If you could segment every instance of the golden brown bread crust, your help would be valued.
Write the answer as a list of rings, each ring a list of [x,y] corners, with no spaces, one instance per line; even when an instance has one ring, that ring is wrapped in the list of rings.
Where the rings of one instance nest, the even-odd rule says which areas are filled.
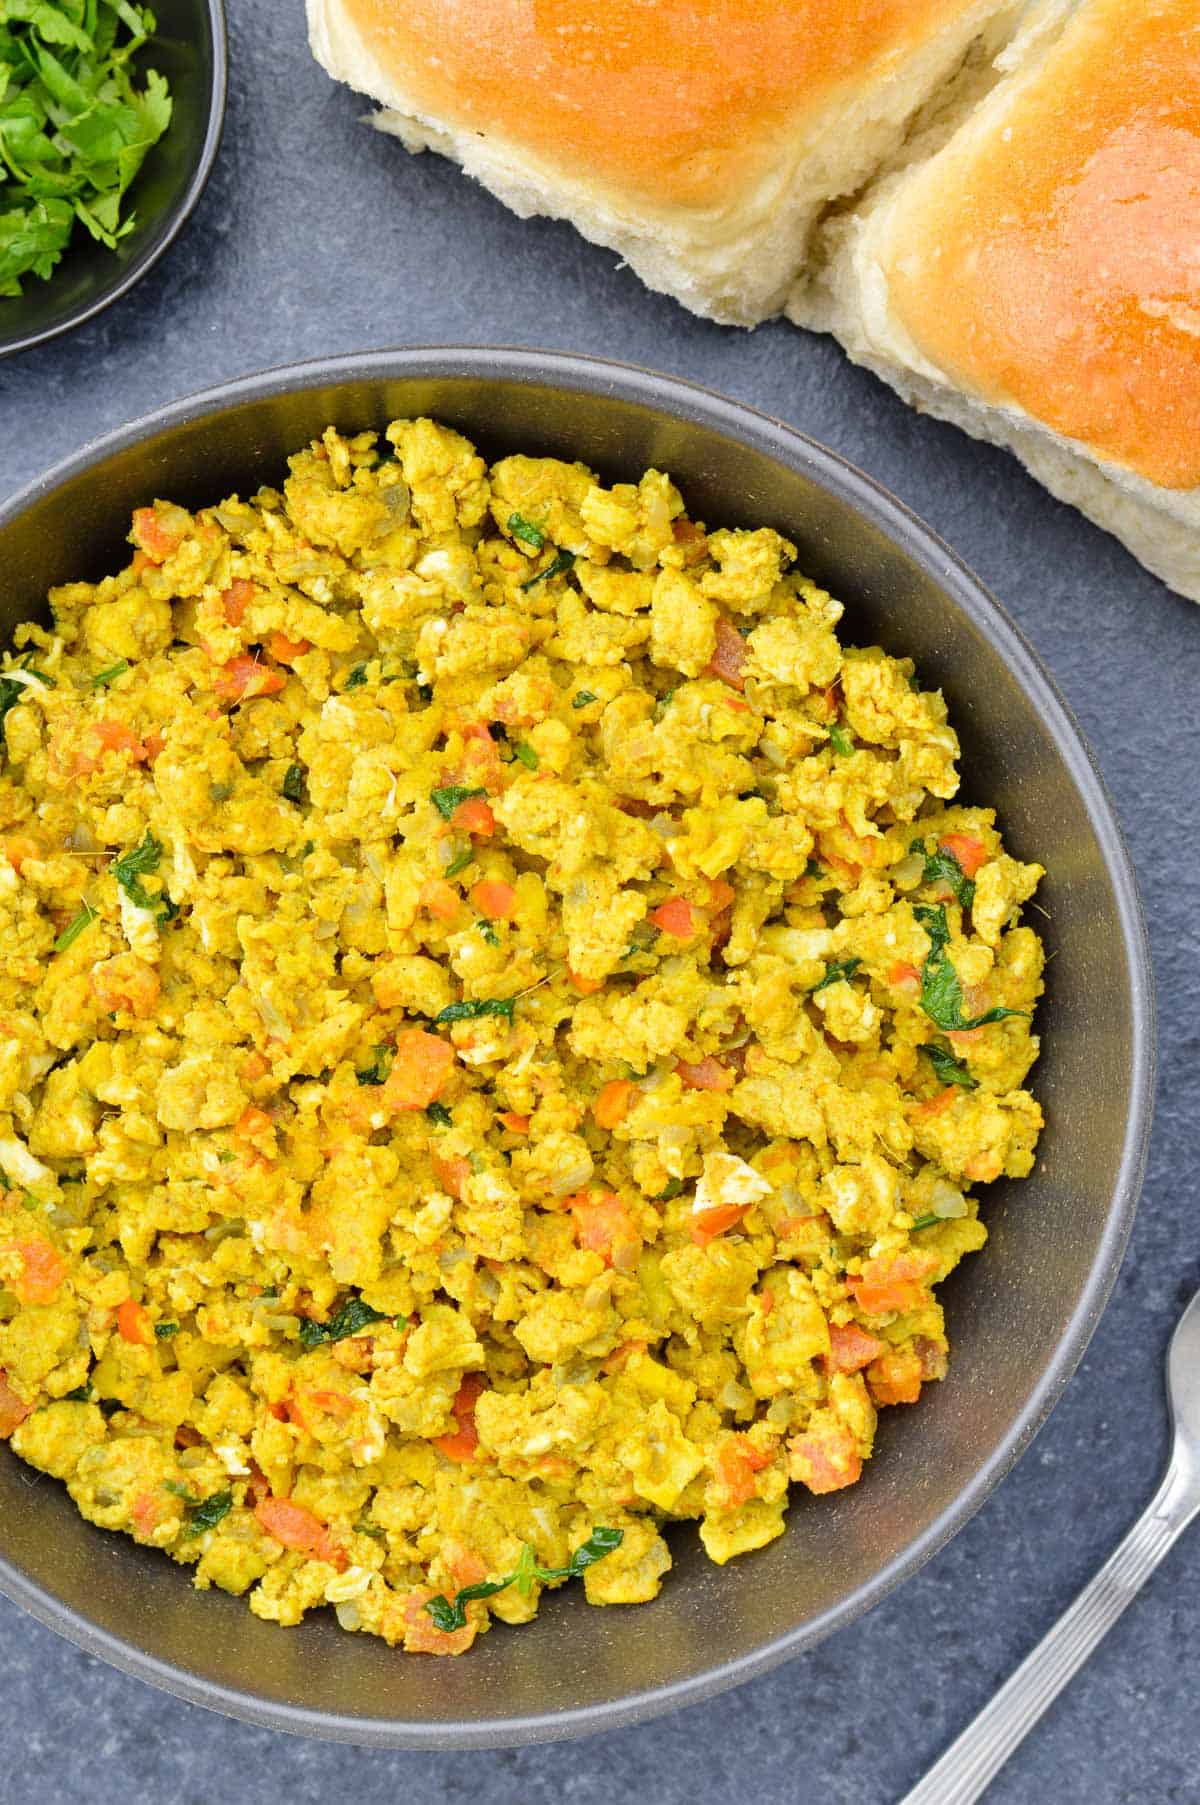
[[[550,165],[656,207],[720,212],[734,206],[780,158],[780,142],[799,120],[872,74],[882,76],[931,33],[971,11],[976,0],[340,0],[345,18],[404,95],[406,105],[425,119],[506,139]]]
[[[1087,0],[1029,82],[1016,86],[1012,103],[983,135],[967,130],[927,167],[889,217],[884,265],[892,310],[922,355],[970,395],[1024,412],[1104,459],[1173,491],[1200,488],[1200,0]]]

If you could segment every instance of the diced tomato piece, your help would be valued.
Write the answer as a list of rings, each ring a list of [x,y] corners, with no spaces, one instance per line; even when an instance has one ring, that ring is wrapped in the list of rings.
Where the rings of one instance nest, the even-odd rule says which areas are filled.
[[[488,723],[480,721],[466,722],[453,721],[447,724],[449,729],[456,730],[464,742],[463,757],[443,779],[448,783],[457,783],[469,788],[481,786],[492,791],[499,790],[504,778],[504,766],[499,755],[499,749],[490,732]]]
[[[419,895],[420,906],[438,919],[448,921],[456,918],[462,906],[461,895],[445,880],[438,877],[430,877],[423,882]]]
[[[709,894],[707,906],[710,912],[719,913],[732,906],[736,898],[735,889],[726,879],[709,879]]]
[[[914,1338],[912,1346],[918,1361],[921,1380],[939,1380],[945,1377],[948,1367],[948,1345],[945,1341],[919,1336]]]
[[[445,1085],[455,1061],[455,1050],[445,1038],[417,1029],[404,1029],[397,1035],[393,1063],[382,1090],[382,1100],[385,1108],[392,1111],[427,1108],[438,1096]]]
[[[593,994],[604,988],[604,980],[595,980],[584,977],[568,969],[568,978],[574,989],[581,995]]]
[[[149,1315],[142,1305],[132,1298],[127,1298],[117,1307],[116,1318],[117,1328],[122,1339],[134,1345],[151,1346],[155,1339]]]
[[[731,1089],[736,1081],[736,1073],[715,1057],[709,1056],[694,1064],[681,1061],[676,1064],[675,1070],[686,1087],[695,1089],[722,1092]]]
[[[531,1119],[529,1115],[516,1112],[501,1112],[497,1118],[509,1132],[519,1135],[524,1135],[528,1133]]]
[[[859,1307],[871,1315],[909,1311],[919,1308],[928,1298],[926,1282],[939,1263],[936,1254],[906,1253],[891,1259],[874,1259],[867,1262],[861,1274],[849,1277],[847,1283]]]
[[[356,1407],[355,1400],[346,1394],[335,1390],[306,1388],[304,1395],[318,1410],[343,1420],[354,1413]]]
[[[220,600],[227,624],[234,626],[240,625],[246,610],[257,594],[256,585],[245,579],[238,579],[220,595]]]
[[[33,1305],[48,1304],[54,1300],[66,1276],[67,1266],[62,1256],[49,1241],[42,1238],[32,1238],[15,1243],[22,1262],[22,1274],[13,1281],[13,1288],[21,1302]]]
[[[885,1352],[886,1343],[852,1322],[844,1325],[830,1324],[831,1349],[827,1361],[828,1370],[845,1373],[854,1373],[864,1369]]]
[[[973,878],[988,858],[986,846],[977,836],[960,833],[954,833],[944,836],[939,842],[939,847],[954,858],[968,879]]]
[[[165,748],[165,735],[153,729],[146,736],[143,744],[146,761],[153,764]]]
[[[602,1088],[593,1106],[593,1115],[598,1126],[607,1130],[615,1128],[625,1117],[629,1109],[634,1087],[631,1081],[618,1079],[607,1082]]]
[[[441,1551],[443,1559],[454,1579],[456,1586],[461,1589],[482,1583],[488,1576],[488,1568],[483,1559],[474,1551],[452,1542],[444,1545]]]
[[[271,1131],[273,1124],[270,1116],[264,1110],[252,1105],[244,1110],[234,1126],[234,1133],[238,1138],[251,1139],[256,1136]]]
[[[107,718],[88,723],[85,737],[96,745],[97,750],[93,755],[81,749],[76,756],[73,773],[78,776],[88,775],[97,769],[105,751],[125,753],[131,763],[145,763],[147,756],[145,746],[125,723]]]
[[[693,1214],[689,1220],[688,1227],[690,1238],[696,1246],[705,1247],[713,1240],[739,1224],[750,1208],[749,1204],[722,1204]]]
[[[839,1424],[822,1427],[792,1437],[788,1444],[790,1477],[804,1484],[814,1494],[829,1493],[856,1483],[861,1476],[862,1459],[852,1434],[844,1425]]]
[[[748,1502],[756,1493],[755,1474],[772,1464],[772,1452],[757,1447],[744,1435],[735,1435],[723,1444],[714,1462],[716,1475],[726,1492],[728,1501],[727,1508],[736,1508]]]
[[[990,1183],[999,1178],[1003,1169],[1003,1162],[1001,1156],[993,1150],[970,1157],[964,1165],[964,1175],[973,1183]]]
[[[951,1085],[918,1105],[911,1112],[913,1120],[926,1120],[934,1118],[946,1112],[953,1104],[960,1091],[959,1087]]]
[[[278,662],[290,665],[311,650],[311,642],[303,639],[294,641],[278,631],[273,631],[269,637],[266,648],[271,658]]]
[[[613,1192],[593,1195],[584,1194],[568,1199],[575,1225],[575,1234],[580,1247],[599,1254],[607,1266],[626,1274],[636,1267],[643,1243],[620,1197]]]
[[[477,1632],[476,1622],[469,1620],[462,1629],[448,1632],[438,1629],[424,1606],[436,1595],[430,1587],[419,1587],[405,1595],[403,1610],[405,1629],[403,1641],[404,1652],[428,1654],[435,1656],[455,1656],[467,1652],[474,1642]]]
[[[240,654],[219,667],[213,679],[213,691],[222,699],[236,704],[253,698],[275,694],[285,688],[286,678],[280,671],[271,669],[249,654]]]
[[[914,1404],[919,1400],[921,1389],[921,1362],[919,1356],[910,1349],[890,1349],[870,1364],[867,1370],[867,1383],[876,1405]]]
[[[744,667],[748,656],[745,640],[725,617],[721,617],[716,624],[716,645],[713,657],[705,672],[717,677],[740,691],[744,688]]]
[[[44,855],[38,841],[31,836],[22,834],[10,834],[0,838],[0,844],[10,865],[19,873],[25,860],[36,860]]]
[[[641,1340],[632,1339],[621,1342],[602,1362],[602,1369],[607,1375],[621,1371],[633,1354],[647,1351],[647,1343]]]
[[[268,1496],[255,1506],[254,1515],[267,1533],[288,1548],[344,1570],[347,1557],[335,1544],[328,1526],[305,1507],[291,1500]]]
[[[0,1440],[8,1440],[20,1424],[31,1412],[32,1406],[25,1403],[10,1385],[6,1372],[0,1368]]]
[[[265,1076],[271,1069],[270,1061],[260,1052],[256,1051],[249,1054],[243,1061],[239,1069],[239,1075],[245,1083],[252,1083]]]
[[[516,909],[517,895],[514,886],[502,880],[483,880],[473,886],[470,892],[471,898],[481,915],[490,920],[503,920],[511,918]]]
[[[921,971],[909,962],[898,962],[893,964],[888,973],[888,983],[894,989],[914,993],[921,988]]]
[[[151,1490],[141,1490],[134,1496],[130,1509],[130,1516],[138,1536],[149,1539],[158,1524],[162,1501]]]
[[[979,1044],[985,1038],[986,1030],[984,1026],[968,1029],[947,1031],[946,1037],[956,1049],[966,1049]],[[979,1013],[986,1012],[980,1008]]]
[[[451,816],[451,825],[475,837],[486,838],[493,836],[496,828],[496,821],[490,805],[483,797],[472,797],[460,802]]]
[[[487,1388],[486,1378],[481,1373],[471,1373],[464,1376],[450,1407],[458,1428],[448,1435],[434,1439],[434,1444],[444,1456],[457,1462],[464,1462],[473,1459],[478,1449],[479,1439],[475,1421],[475,1410],[478,1399]]]
[[[132,953],[124,953],[97,962],[91,969],[91,986],[98,1003],[107,1012],[123,1011],[145,1020],[154,1013],[161,993],[161,982],[157,971],[153,965]]]
[[[691,906],[684,897],[675,896],[669,898],[650,914],[649,921],[662,931],[680,939],[690,939],[696,931]]]
[[[442,1189],[457,1200],[461,1200],[463,1185],[470,1172],[470,1165],[466,1156],[444,1156],[434,1153],[430,1157],[435,1174]]]
[[[148,559],[156,565],[162,564],[179,546],[182,536],[165,528],[153,507],[142,507],[133,512],[131,538],[136,547],[144,553]]]

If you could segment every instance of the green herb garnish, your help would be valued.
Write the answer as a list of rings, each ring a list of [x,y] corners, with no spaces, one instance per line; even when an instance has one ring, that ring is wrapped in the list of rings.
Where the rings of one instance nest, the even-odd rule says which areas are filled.
[[[475,925],[487,944],[493,946],[499,945],[499,937],[492,923],[484,917],[479,917]]]
[[[459,1590],[452,1601],[442,1594],[429,1600],[424,1607],[439,1629],[448,1633],[466,1627],[465,1605],[470,1601],[489,1597],[515,1584],[522,1595],[527,1596],[535,1583],[550,1583],[579,1577],[590,1567],[621,1545],[624,1530],[598,1527],[573,1555],[567,1566],[556,1569],[542,1569],[529,1545],[524,1545],[516,1568],[501,1579],[484,1582]]]
[[[180,1323],[171,1321],[160,1321],[154,1325],[154,1333],[157,1339],[166,1340],[173,1338],[180,1332]]]
[[[595,693],[585,689],[577,692],[572,701],[572,709],[579,710],[599,700]]]
[[[433,789],[431,799],[443,819],[450,821],[459,805],[465,801],[484,796],[488,793],[482,788],[472,788],[456,785],[452,785]]]
[[[943,1085],[956,1085],[967,1090],[977,1089],[977,1081],[966,1066],[955,1058],[947,1049],[932,1045],[924,1045],[920,1049],[930,1061],[938,1078]]]
[[[911,843],[910,852],[921,854],[925,859],[921,882],[928,884],[939,882],[945,883],[962,909],[967,912],[972,906],[976,889],[975,881],[967,877],[957,859],[947,848],[939,847],[931,854],[927,853],[921,841],[917,839]]]
[[[8,0],[0,10],[0,170],[5,180],[6,209],[0,212],[0,296],[17,297],[25,276],[50,277],[79,220],[91,236],[112,250],[136,225],[136,215],[124,206],[125,196],[146,155],[171,124],[172,104],[164,77],[147,69],[141,86],[135,86],[130,65],[156,27],[150,10],[128,0]]]
[[[855,750],[852,738],[843,727],[836,723],[829,728],[829,740],[837,754],[842,757],[852,756]]]
[[[564,574],[572,569],[575,561],[575,555],[568,551],[560,551],[549,565],[539,572],[519,585],[524,592],[543,582]]]
[[[372,1086],[381,1085],[385,1082],[391,1067],[392,1059],[391,1049],[385,1045],[379,1045],[374,1050],[371,1064],[365,1068],[356,1072],[356,1079],[360,1086]]]
[[[89,679],[89,687],[96,689],[108,685],[127,672],[131,668],[128,660],[122,659],[117,663],[96,674]],[[2,132],[2,115],[0,115],[0,132]]]
[[[301,1320],[298,1337],[305,1349],[309,1350],[359,1334],[364,1327],[386,1319],[385,1313],[375,1309],[358,1296],[346,1300],[325,1324],[306,1319]]]
[[[345,683],[344,690],[350,690],[365,685],[367,681],[367,668],[365,663],[352,667]]]
[[[61,953],[68,949],[98,915],[85,900],[80,911],[54,941],[54,951]]]
[[[684,1180],[677,1178],[671,1178],[661,1192],[652,1201],[669,1201],[679,1196],[684,1188]]]
[[[515,998],[462,1001],[452,1004],[442,1010],[435,1018],[437,1024],[450,1023],[490,1016],[502,1017],[510,1021],[513,1017]]]
[[[186,1523],[181,1533],[186,1540],[213,1529],[219,1525],[233,1506],[232,1490],[227,1489],[213,1494],[206,1499],[188,1508]]]
[[[305,788],[305,775],[303,767],[294,763],[289,765],[285,773],[282,785],[282,795],[291,802],[299,804],[304,800]]]
[[[508,520],[508,530],[514,538],[536,551],[540,551],[545,543],[546,536],[542,529],[529,521],[518,512],[513,511]]]
[[[452,1125],[452,1118],[451,1113],[447,1107],[439,1102],[434,1102],[427,1106],[425,1112],[428,1119],[437,1125],[443,1127]]]
[[[475,855],[473,847],[469,846],[459,851],[445,871],[445,877],[449,878],[459,875],[473,862]]]
[[[921,1007],[938,1028],[947,1033],[966,1031],[1011,1017],[1029,1014],[997,1006],[976,1017],[964,1016],[961,984],[947,951],[950,935],[944,904],[930,905],[915,904],[912,912],[929,937],[931,946],[922,971]]]
[[[113,862],[112,870],[118,884],[136,906],[153,912],[160,923],[170,920],[177,912],[175,906],[163,892],[155,895],[148,892],[141,883],[141,877],[157,871],[164,848],[148,828],[140,845]]]
[[[90,1380],[64,1395],[67,1401],[93,1402],[95,1395]]]
[[[514,742],[513,751],[516,758],[530,770],[537,770],[540,765],[540,760],[536,751],[527,742]]]
[[[814,985],[809,988],[808,994],[813,995],[836,983],[849,980],[861,965],[862,961],[860,957],[851,957],[844,960],[828,964],[822,978]]]
[[[944,1220],[935,1214],[930,1213],[921,1216],[914,1220],[911,1232],[915,1232],[935,1225]]]

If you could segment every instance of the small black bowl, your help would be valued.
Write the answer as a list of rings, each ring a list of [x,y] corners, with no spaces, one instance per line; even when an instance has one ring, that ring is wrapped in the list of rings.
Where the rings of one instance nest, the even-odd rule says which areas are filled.
[[[157,69],[167,80],[174,104],[171,125],[150,152],[130,191],[129,201],[137,216],[136,228],[113,251],[95,242],[79,224],[50,279],[27,278],[20,297],[0,298],[0,357],[25,350],[85,322],[130,290],[171,244],[202,194],[218,150],[225,109],[227,64],[227,38],[223,0],[154,0],[157,28],[138,65]]]

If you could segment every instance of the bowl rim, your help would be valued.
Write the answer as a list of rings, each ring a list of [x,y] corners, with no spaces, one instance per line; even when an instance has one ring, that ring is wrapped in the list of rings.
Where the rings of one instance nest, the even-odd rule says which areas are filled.
[[[212,63],[204,138],[183,195],[163,216],[141,253],[94,296],[52,324],[7,337],[0,330],[0,359],[13,356],[50,341],[86,323],[127,294],[163,256],[191,216],[209,180],[220,145],[226,108],[228,81],[228,31],[224,0],[203,0],[208,14],[212,48]],[[53,284],[53,273],[46,287]]]
[[[909,1545],[836,1605],[751,1652],[682,1679],[597,1704],[551,1713],[429,1724],[413,1719],[367,1718],[255,1697],[160,1659],[99,1627],[26,1576],[0,1553],[0,1591],[86,1652],[187,1701],[258,1726],[366,1747],[481,1749],[569,1739],[637,1723],[708,1698],[763,1674],[861,1616],[940,1550],[977,1510],[1032,1442],[1079,1364],[1115,1283],[1130,1233],[1147,1161],[1156,1063],[1155,1000],[1148,936],[1133,865],[1105,780],[1073,712],[1028,640],[986,586],[934,531],[888,490],[839,454],[764,411],[674,375],[580,354],[520,347],[433,345],[344,354],[273,367],[198,391],[95,439],[0,504],[0,531],[34,503],[117,453],[212,414],[297,391],[408,378],[510,381],[614,398],[720,432],[830,489],[928,571],[1003,660],[1040,711],[1089,817],[1115,898],[1130,992],[1132,1056],[1129,1112],[1108,1214],[1092,1266],[1071,1318],[1020,1414],[968,1484]]]

